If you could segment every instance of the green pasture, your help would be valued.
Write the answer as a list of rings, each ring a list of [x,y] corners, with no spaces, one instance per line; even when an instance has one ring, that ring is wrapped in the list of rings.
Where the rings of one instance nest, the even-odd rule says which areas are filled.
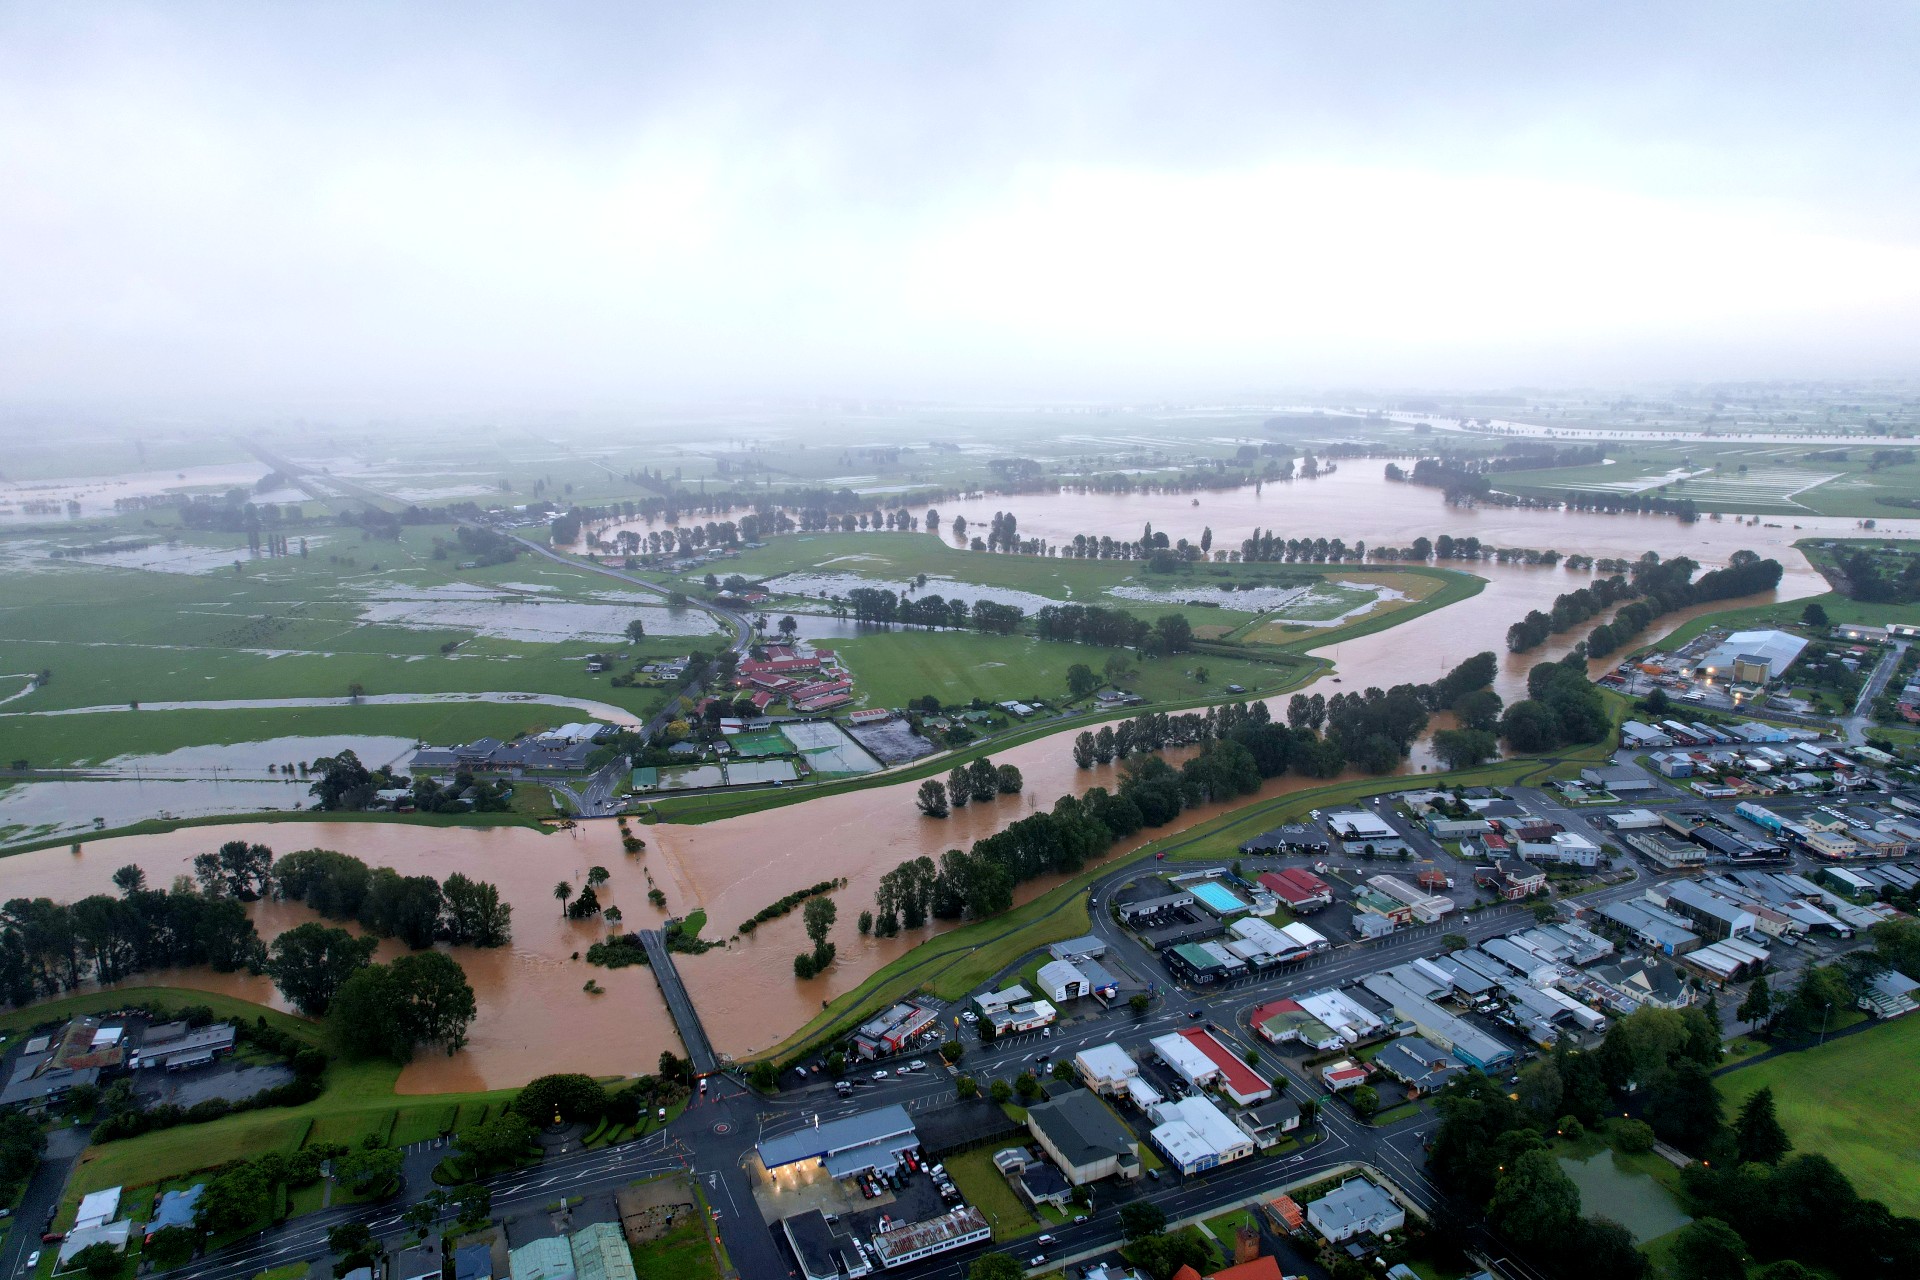
[[[993,636],[967,632],[926,632],[901,630],[836,640],[833,647],[855,676],[856,690],[873,706],[902,707],[908,699],[930,693],[948,705],[978,698],[991,702],[1032,697],[1060,703],[1068,699],[1067,669],[1074,664],[1086,664],[1099,678],[1109,657],[1122,656],[1133,669],[1121,685],[1155,704],[1224,696],[1223,685],[1238,682],[1250,692],[1275,690],[1291,681],[1292,670],[1269,664],[1193,653],[1141,659],[1128,650],[1040,640],[1024,636]],[[1201,683],[1195,673],[1204,667],[1208,680]]]
[[[1884,1201],[1896,1214],[1920,1214],[1920,1104],[1913,1095],[1913,1065],[1920,1060],[1920,1019],[1906,1017],[1809,1048],[1745,1064],[1716,1078],[1729,1114],[1761,1087],[1772,1087],[1779,1120],[1799,1151],[1823,1153],[1851,1178],[1862,1195]]]

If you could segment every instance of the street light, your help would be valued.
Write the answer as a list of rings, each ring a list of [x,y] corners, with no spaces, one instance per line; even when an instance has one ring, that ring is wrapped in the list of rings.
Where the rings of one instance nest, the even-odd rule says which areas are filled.
[[[1828,1023],[1828,1019],[1833,1004],[1830,1001],[1825,1004],[1823,1014],[1823,1021],[1818,1044],[1823,1046]]]

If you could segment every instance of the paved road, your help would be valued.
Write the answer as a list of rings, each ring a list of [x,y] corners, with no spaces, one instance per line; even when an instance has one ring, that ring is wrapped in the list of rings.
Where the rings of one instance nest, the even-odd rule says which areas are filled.
[[[1873,726],[1871,711],[1873,703],[1882,693],[1908,646],[1907,641],[1897,641],[1881,657],[1865,683],[1850,713],[1842,722],[1847,741],[1856,745],[1865,745],[1868,730]]]
[[[11,1220],[4,1224],[8,1229],[4,1244],[0,1246],[0,1278],[26,1274],[24,1259],[43,1247],[39,1239],[50,1219],[50,1211],[57,1205],[73,1165],[90,1140],[90,1128],[65,1127],[53,1130],[49,1135],[45,1154],[31,1177]]]

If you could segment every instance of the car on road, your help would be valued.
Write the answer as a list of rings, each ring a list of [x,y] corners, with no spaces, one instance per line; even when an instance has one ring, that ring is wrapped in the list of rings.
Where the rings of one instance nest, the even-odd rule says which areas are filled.
[[[1195,1020],[1205,1017],[1205,1010],[1201,1008],[1194,1008],[1189,1011],[1189,1018]]]
[[[1050,1234],[1044,1233],[1036,1238],[1036,1244],[1044,1246],[1049,1246],[1056,1243],[1056,1238]]]
[[[910,1069],[916,1072],[921,1071],[926,1069],[928,1065],[925,1060],[917,1059],[908,1064]]]
[[[1076,1224],[1084,1223],[1090,1221],[1090,1215],[1082,1213],[1075,1216],[1072,1221]]]
[[[31,1271],[37,1267],[42,1255],[40,1250],[34,1250],[29,1255],[26,1261],[26,1270]]]
[[[1047,1255],[1044,1253],[1035,1254],[1029,1261],[1027,1265],[1031,1268],[1043,1265],[1047,1260]]]
[[[843,1081],[839,1081],[834,1085],[836,1094],[841,1097],[850,1097],[853,1093],[854,1089],[851,1082]]]
[[[884,1080],[888,1078],[889,1074],[887,1070],[881,1069],[873,1073],[874,1080]]]

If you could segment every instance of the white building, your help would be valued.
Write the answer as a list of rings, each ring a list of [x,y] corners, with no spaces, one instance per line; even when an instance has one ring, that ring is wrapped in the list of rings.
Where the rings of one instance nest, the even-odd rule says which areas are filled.
[[[1384,1023],[1365,1008],[1335,990],[1325,990],[1296,998],[1302,1010],[1318,1020],[1339,1036],[1343,1043],[1351,1044],[1371,1036],[1383,1029]]]
[[[1195,1173],[1250,1156],[1255,1152],[1255,1145],[1251,1138],[1208,1099],[1196,1096],[1162,1103],[1152,1108],[1150,1114],[1157,1126],[1150,1132],[1150,1141],[1184,1174]]]
[[[1107,1043],[1093,1046],[1074,1055],[1075,1067],[1088,1088],[1098,1093],[1113,1096],[1128,1091],[1130,1081],[1139,1078],[1139,1064],[1118,1044]]]
[[[1329,1243],[1338,1243],[1363,1234],[1382,1235],[1405,1226],[1405,1210],[1382,1190],[1362,1177],[1355,1177],[1343,1183],[1333,1191],[1308,1205],[1306,1213],[1309,1224]]]
[[[1053,960],[1040,967],[1036,975],[1036,984],[1040,987],[1042,995],[1055,1002],[1060,1002],[1081,997],[1090,993],[1091,985],[1084,973],[1069,960]]]
[[[1206,1088],[1220,1080],[1220,1068],[1188,1039],[1176,1033],[1153,1038],[1150,1044],[1157,1056],[1191,1087],[1197,1090]]]
[[[1522,858],[1537,865],[1549,864],[1584,867],[1596,867],[1602,855],[1599,845],[1577,833],[1561,831],[1544,841],[1519,841],[1518,850]]]

